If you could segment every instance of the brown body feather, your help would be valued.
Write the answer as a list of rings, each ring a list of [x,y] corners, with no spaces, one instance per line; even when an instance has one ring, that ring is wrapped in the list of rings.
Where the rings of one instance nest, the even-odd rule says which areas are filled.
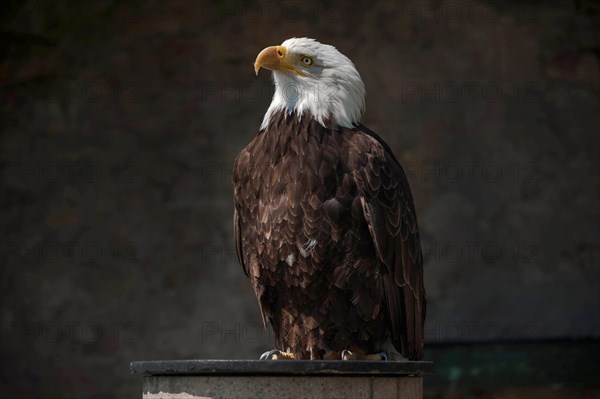
[[[389,339],[403,356],[413,360],[422,358],[425,309],[421,248],[412,195],[404,172],[386,144],[374,133],[360,125],[353,129],[339,127],[327,129],[306,115],[301,118],[280,113],[274,116],[269,128],[259,132],[237,157],[234,168],[234,230],[238,257],[256,292],[264,322],[272,324],[277,348],[293,352],[297,358],[322,358],[345,349],[359,350],[369,353],[380,351],[384,342]]]

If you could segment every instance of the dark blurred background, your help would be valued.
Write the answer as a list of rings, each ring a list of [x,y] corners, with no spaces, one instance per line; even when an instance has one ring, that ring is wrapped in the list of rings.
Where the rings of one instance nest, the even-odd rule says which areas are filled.
[[[267,72],[255,77],[252,64],[259,50],[294,36],[308,36],[333,45],[354,61],[367,87],[367,109],[363,122],[386,139],[407,171],[415,197],[423,243],[428,304],[426,359],[436,361],[436,374],[425,379],[427,398],[600,398],[600,274],[599,180],[600,6],[595,1],[416,1],[346,2],[158,1],[71,1],[33,0],[1,2],[0,59],[1,176],[0,389],[1,398],[69,398],[140,397],[141,379],[127,372],[131,360],[198,358],[254,358],[271,347],[270,333],[263,331],[256,298],[235,256],[232,234],[232,166],[235,155],[256,132],[273,92]]]

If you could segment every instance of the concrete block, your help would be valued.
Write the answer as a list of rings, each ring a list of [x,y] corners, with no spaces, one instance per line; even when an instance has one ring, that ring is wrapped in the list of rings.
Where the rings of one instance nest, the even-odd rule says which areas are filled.
[[[188,360],[174,361],[132,362],[130,372],[143,374],[143,399],[243,399],[251,398],[274,399],[320,399],[382,398],[399,399],[422,399],[423,393],[422,375],[433,371],[433,364],[429,362],[378,362],[356,361],[259,361]]]

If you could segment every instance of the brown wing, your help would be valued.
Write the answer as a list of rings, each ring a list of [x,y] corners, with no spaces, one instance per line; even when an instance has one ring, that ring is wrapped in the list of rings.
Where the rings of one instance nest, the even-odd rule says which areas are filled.
[[[248,155],[244,148],[238,155],[234,161],[234,165],[232,179],[234,191],[234,206],[233,229],[235,242],[236,254],[239,262],[242,266],[246,275],[249,276],[249,272],[244,262],[243,254],[242,234],[240,222],[240,215],[238,209],[240,205],[241,195],[242,193],[240,192],[243,181],[248,179],[248,176],[243,171],[247,171]]]
[[[242,266],[247,277],[249,276],[248,271],[244,263],[243,257],[242,246],[241,232],[240,225],[239,214],[236,208],[234,207],[233,229],[234,233],[236,253],[239,262]]]
[[[413,200],[408,181],[400,165],[384,142],[372,132],[368,131],[370,147],[366,154],[367,160],[365,166],[356,171],[355,175],[365,218],[374,242],[378,258],[385,266],[383,277],[385,295],[391,323],[394,345],[409,359],[417,360],[423,358],[423,340],[426,305],[422,266],[423,262],[416,216]]]
[[[238,155],[234,163],[233,174],[232,178],[234,190],[234,207],[233,228],[237,258],[247,277],[249,277],[258,299],[262,318],[265,328],[271,312],[265,300],[262,296],[263,288],[261,284],[259,284],[260,272],[255,261],[253,264],[244,254],[244,248],[249,246],[249,236],[253,234],[253,230],[244,227],[250,225],[249,215],[255,215],[257,206],[256,193],[260,186],[257,173],[250,173],[255,170],[251,155],[246,146]],[[241,209],[242,202],[246,210],[245,214]]]

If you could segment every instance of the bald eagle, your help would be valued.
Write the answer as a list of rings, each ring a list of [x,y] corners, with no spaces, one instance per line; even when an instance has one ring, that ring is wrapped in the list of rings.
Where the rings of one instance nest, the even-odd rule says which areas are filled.
[[[276,46],[267,47],[258,54],[254,66],[256,74],[263,68],[271,71],[275,86],[274,96],[257,133],[236,158],[234,168],[234,234],[238,258],[255,291],[264,323],[272,325],[276,349],[263,354],[262,359],[402,359],[421,360],[423,355],[424,320],[426,307],[419,233],[412,195],[405,173],[389,147],[379,136],[359,122],[365,107],[365,87],[355,65],[334,47],[306,38],[291,38]]]

